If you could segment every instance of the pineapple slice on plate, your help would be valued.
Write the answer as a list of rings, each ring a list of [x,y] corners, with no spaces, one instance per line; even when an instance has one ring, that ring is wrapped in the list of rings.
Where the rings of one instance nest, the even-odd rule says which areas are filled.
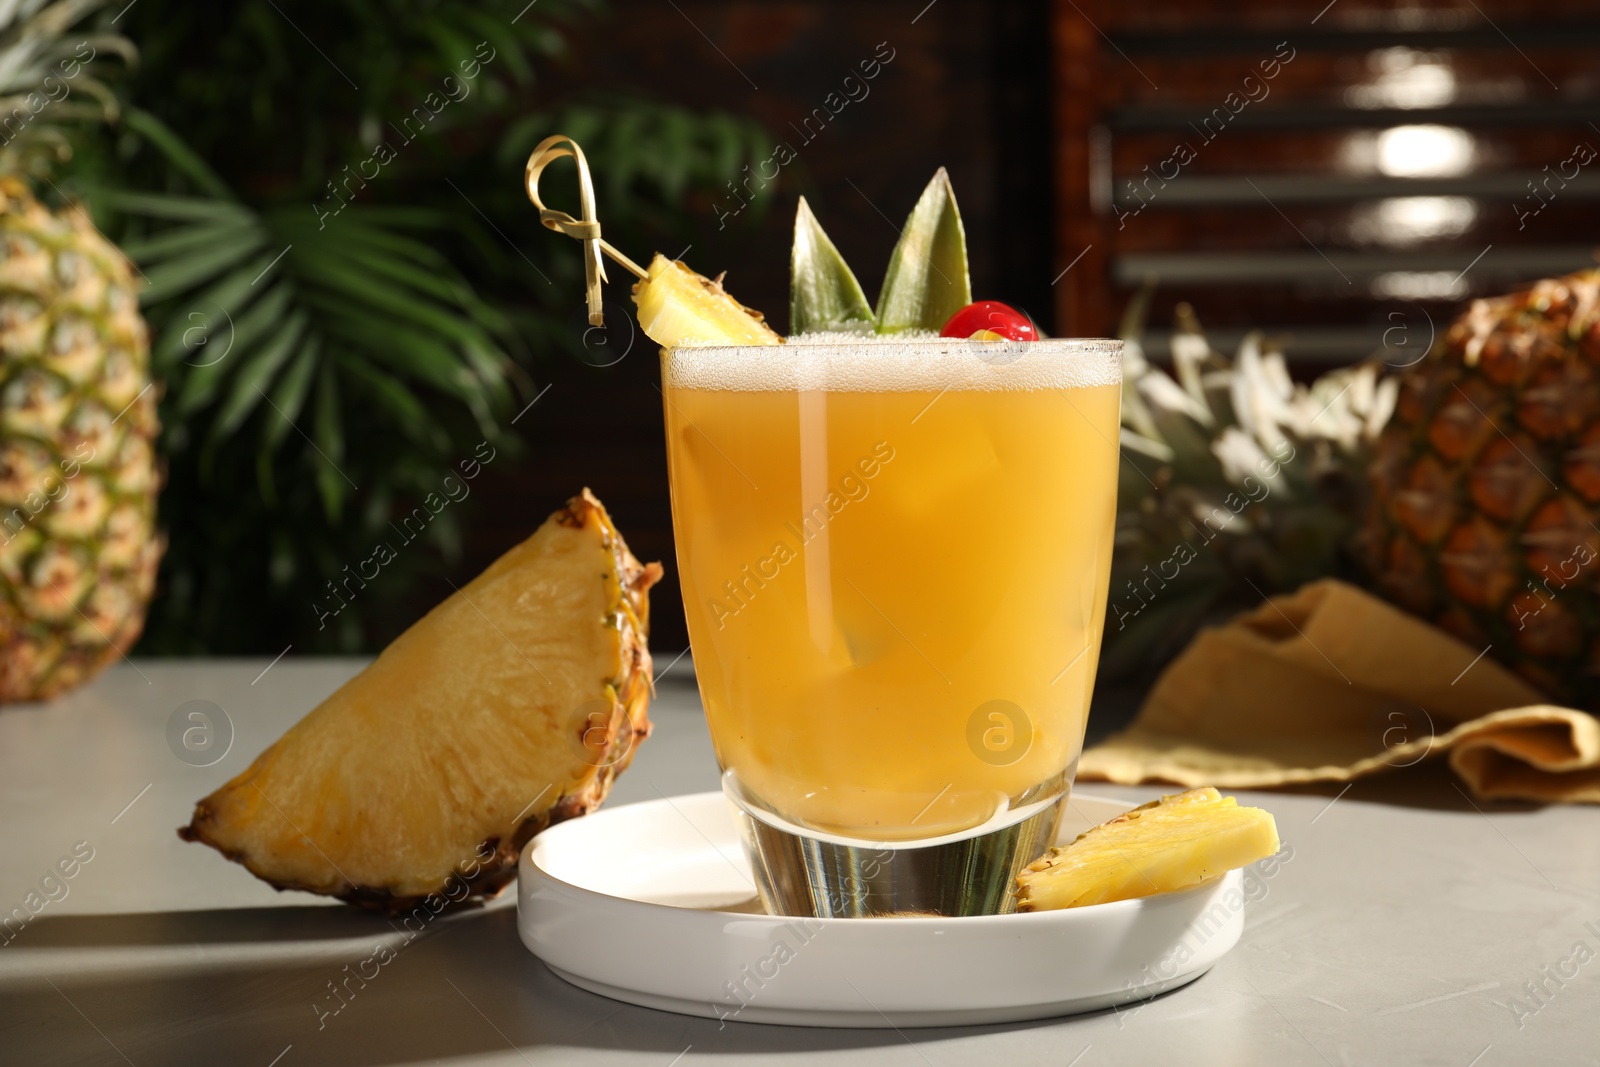
[[[1167,796],[1133,809],[1082,834],[1069,845],[1055,848],[1031,865],[1018,877],[1017,908],[1022,912],[1048,910],[1098,904],[1190,888],[1276,853],[1280,845],[1273,816],[1262,809],[1238,806],[1235,798],[1222,796],[1211,786]]]
[[[599,501],[586,489],[524,541],[395,640],[379,658],[305,717],[234,779],[200,802],[181,837],[209,844],[279,889],[305,889],[394,914],[432,895],[491,895],[514,877],[519,848],[540,829],[597,807],[649,728],[648,589],[662,576],[659,564],[642,565],[633,557]]]
[[[657,253],[651,262],[647,277],[634,284],[633,293],[641,329],[661,347],[727,345],[765,345],[782,343],[782,338],[766,325],[761,314],[740,304],[723,289],[720,276],[709,280],[680,262]]]

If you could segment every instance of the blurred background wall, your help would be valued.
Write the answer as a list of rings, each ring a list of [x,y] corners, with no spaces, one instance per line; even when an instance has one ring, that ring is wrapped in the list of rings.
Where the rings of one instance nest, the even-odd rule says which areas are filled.
[[[714,2],[407,4],[377,15],[352,2],[191,10],[145,0],[120,23],[145,54],[128,79],[129,93],[221,176],[214,187],[149,125],[125,124],[82,153],[85,184],[99,171],[146,192],[231,191],[256,209],[290,270],[315,240],[336,240],[312,226],[346,165],[481,39],[495,52],[477,92],[356,199],[421,234],[476,303],[459,307],[504,349],[506,395],[469,418],[436,377],[413,386],[440,434],[428,448],[404,446],[406,420],[370,423],[383,384],[356,375],[318,417],[344,405],[351,423],[340,440],[348,490],[295,435],[273,429],[266,459],[237,418],[215,432],[220,406],[175,363],[163,404],[172,481],[161,506],[173,539],[143,652],[371,651],[518,540],[583,484],[600,494],[639,556],[669,565],[654,599],[656,647],[674,651],[686,643],[673,568],[656,354],[627,318],[626,283],[617,278],[607,333],[584,330],[576,244],[541,230],[521,191],[522,160],[540,135],[568,131],[591,148],[608,237],[635,256],[678,255],[784,326],[790,224],[803,193],[873,295],[899,224],[935,168],[948,167],[966,220],[975,294],[1025,307],[1052,333],[1112,334],[1132,294],[1157,278],[1146,340],[1159,360],[1177,302],[1191,302],[1222,349],[1253,327],[1284,336],[1296,375],[1373,355],[1399,366],[1418,357],[1466,298],[1591,263],[1600,183],[1600,11],[1574,0],[1529,7],[1504,0],[1116,3],[1094,0]],[[332,629],[317,626],[317,591],[483,435],[486,419],[505,447],[464,503]],[[729,186],[784,141],[797,159],[738,211]],[[871,60],[881,69],[826,125],[806,121]],[[176,338],[192,307],[180,299],[152,308],[153,322]],[[574,197],[558,166],[550,200],[571,207]]]
[[[1590,4],[1471,4],[1095,3],[1085,0],[916,3],[658,3],[624,2],[576,46],[591,75],[703,107],[736,106],[799,149],[799,164],[752,207],[760,222],[717,230],[713,206],[700,201],[690,262],[709,273],[728,268],[733,291],[780,323],[785,319],[788,230],[797,196],[804,192],[868,288],[919,188],[937,165],[951,170],[971,243],[975,293],[1025,306],[1049,331],[1114,334],[1125,305],[1146,278],[1159,278],[1146,339],[1152,356],[1164,358],[1174,304],[1192,302],[1220,348],[1231,349],[1251,327],[1283,335],[1297,375],[1375,355],[1399,367],[1419,358],[1465,298],[1593,263],[1600,218],[1600,13]],[[485,562],[531,521],[518,500],[552,501],[581,479],[596,485],[640,552],[671,560],[654,352],[647,348],[602,373],[571,363],[550,370],[571,405],[554,405],[526,430],[536,459],[506,480],[473,540],[475,562]],[[865,100],[848,105],[823,133],[801,146],[796,124],[882,41],[895,51]],[[661,648],[685,643],[671,569],[654,607]],[[611,404],[619,412],[598,449],[583,428]],[[532,255],[571,255],[556,241]]]

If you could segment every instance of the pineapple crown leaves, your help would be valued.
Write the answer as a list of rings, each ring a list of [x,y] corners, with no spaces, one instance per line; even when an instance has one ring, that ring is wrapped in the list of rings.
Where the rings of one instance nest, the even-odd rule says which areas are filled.
[[[1342,545],[1354,526],[1368,452],[1394,408],[1398,385],[1372,362],[1332,371],[1308,387],[1291,381],[1280,345],[1252,331],[1231,359],[1213,350],[1191,308],[1179,305],[1172,341],[1172,375],[1148,363],[1140,339],[1154,284],[1151,280],[1131,302],[1120,329],[1124,342],[1122,461],[1107,652],[1100,667],[1108,678],[1146,670],[1177,653],[1199,627],[1225,611],[1258,603],[1260,598],[1339,571]]]
[[[60,125],[83,120],[115,122],[121,112],[114,92],[94,74],[101,54],[116,54],[129,64],[137,59],[137,50],[128,39],[118,34],[89,31],[69,36],[68,32],[94,11],[107,5],[106,0],[0,0],[0,128],[4,141],[0,148],[0,170],[44,175],[52,164],[71,155]]]
[[[1122,325],[1130,388],[1123,391],[1122,442],[1130,463],[1138,457],[1172,468],[1175,479],[1188,485],[1239,486],[1251,474],[1268,483],[1271,489],[1293,494],[1297,483],[1309,482],[1313,457],[1354,467],[1377,437],[1394,408],[1399,384],[1394,378],[1380,378],[1378,366],[1370,362],[1333,371],[1308,387],[1292,382],[1280,344],[1254,330],[1245,336],[1232,360],[1213,350],[1190,306],[1179,304],[1171,344],[1174,372],[1171,376],[1146,362],[1140,340],[1150,286],[1132,302]],[[1260,473],[1270,466],[1269,455],[1296,457],[1271,479]],[[1312,445],[1311,454],[1301,454],[1302,445]]]
[[[903,228],[888,265],[875,310],[869,307],[859,282],[802,197],[797,209],[794,244],[791,259],[791,334],[827,330],[857,330],[888,334],[914,330],[939,331],[954,313],[972,301],[965,234],[952,185],[944,168],[940,168],[925,188]]]

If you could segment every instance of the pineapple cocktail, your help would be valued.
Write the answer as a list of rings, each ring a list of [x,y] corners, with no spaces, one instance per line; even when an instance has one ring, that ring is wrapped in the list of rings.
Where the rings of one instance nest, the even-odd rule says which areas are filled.
[[[1121,342],[1043,339],[1027,317],[995,301],[972,302],[962,224],[947,175],[938,171],[905,223],[874,308],[802,198],[791,259],[791,338],[786,341],[715,281],[658,254],[646,270],[601,240],[591,181],[579,147],[560,136],[545,139],[528,162],[527,187],[545,225],[584,242],[590,323],[601,322],[602,253],[640,277],[633,290],[640,329],[662,347],[662,386],[677,555],[698,682],[728,797],[737,809],[759,892],[769,912],[796,915],[986,914],[1013,908],[1012,880],[1052,842],[1082,743],[1105,609],[1115,513]],[[570,155],[578,163],[581,220],[544,206],[537,188],[548,163]]]
[[[697,673],[718,758],[745,802],[801,829],[883,843],[928,840],[999,822],[1059,798],[1079,754],[1103,621],[1114,521],[1119,368],[1116,342],[1047,341],[1003,347],[1012,360],[986,361],[987,343],[849,338],[779,347],[677,348],[663,356],[663,382],[678,561]]]

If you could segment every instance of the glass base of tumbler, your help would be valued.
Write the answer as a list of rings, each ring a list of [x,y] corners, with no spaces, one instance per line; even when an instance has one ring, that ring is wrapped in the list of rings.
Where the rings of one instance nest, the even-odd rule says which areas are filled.
[[[978,828],[931,841],[887,842],[820,834],[783,821],[747,802],[731,772],[723,774],[724,791],[738,813],[741,832],[763,905],[770,914],[804,917],[832,918],[989,915],[1013,912],[1015,880],[1022,868],[1053,845],[1067,793],[1006,812]]]

